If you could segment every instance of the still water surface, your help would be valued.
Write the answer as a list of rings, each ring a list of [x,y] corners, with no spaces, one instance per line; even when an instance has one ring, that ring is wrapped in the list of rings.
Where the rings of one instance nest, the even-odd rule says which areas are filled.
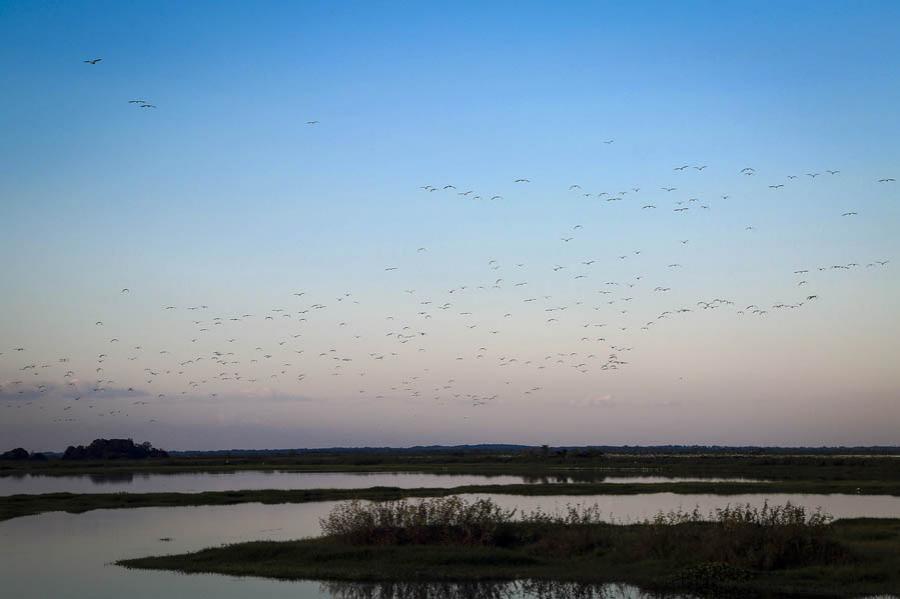
[[[291,582],[209,575],[186,575],[125,569],[110,563],[118,559],[165,553],[190,551],[216,545],[254,539],[286,540],[319,534],[318,519],[332,509],[333,501],[312,504],[282,505],[245,504],[233,506],[150,508],[119,510],[99,510],[77,515],[52,513],[26,517],[0,523],[0,578],[4,597],[23,599],[63,598],[68,599],[138,599],[214,597],[220,599],[257,597],[302,599],[316,597],[347,599],[401,596],[403,589],[382,589],[368,585],[325,584],[312,581]],[[444,587],[424,585],[419,597],[498,597],[496,590],[509,591],[511,597],[542,597],[547,595],[524,587],[482,588]],[[612,584],[595,590],[595,597],[619,599],[645,597],[637,588]],[[586,597],[591,596],[567,593],[556,597]]]
[[[116,559],[190,551],[221,544],[263,539],[280,540],[294,539],[319,534],[318,519],[326,514],[337,502],[319,502],[305,504],[212,506],[99,510],[80,514],[48,513],[0,522],[0,576],[3,597],[20,598],[122,599],[215,597],[221,599],[254,597],[303,599],[309,597],[331,597],[339,599],[362,597],[389,597],[359,586],[325,585],[315,582],[287,582],[208,575],[182,575],[164,572],[131,571],[111,564]],[[690,510],[697,504],[703,511],[735,502],[761,504],[767,497],[772,504],[788,500],[811,508],[820,507],[838,517],[865,516],[900,516],[900,497],[844,495],[755,495],[727,496],[658,494],[623,496],[524,497],[495,495],[491,497],[505,506],[553,511],[568,504],[598,504],[603,513],[618,521],[632,521],[680,506]],[[603,587],[603,597],[625,599],[645,596],[632,586]],[[444,588],[422,596],[488,597],[497,595],[467,590],[461,595]],[[524,587],[509,587],[510,597],[537,597],[542,595]],[[566,592],[559,597],[579,596]]]
[[[382,486],[403,488],[440,487],[486,484],[527,484],[592,482],[625,483],[682,482],[706,481],[710,482],[745,481],[750,479],[733,479],[648,476],[605,476],[589,472],[579,473],[577,478],[566,475],[543,477],[505,475],[461,475],[455,474],[375,472],[367,473],[260,471],[234,471],[221,473],[207,472],[175,473],[109,473],[57,476],[22,474],[0,476],[0,495],[53,493],[58,492],[85,493],[115,493],[179,492],[187,493],[257,489],[276,489],[283,490],[320,488],[349,489]]]

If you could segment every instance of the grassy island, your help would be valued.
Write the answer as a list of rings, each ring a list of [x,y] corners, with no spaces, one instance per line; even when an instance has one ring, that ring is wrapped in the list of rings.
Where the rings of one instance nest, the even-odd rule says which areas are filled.
[[[522,475],[535,480],[556,481],[600,482],[603,476],[649,475],[666,476],[737,477],[756,479],[783,480],[900,481],[900,448],[886,448],[881,452],[844,455],[855,450],[812,449],[778,450],[774,448],[721,448],[717,450],[698,448],[694,451],[676,451],[672,448],[632,448],[605,449],[577,448],[542,451],[538,448],[445,451],[385,450],[352,451],[326,450],[299,453],[271,452],[172,456],[167,458],[99,460],[0,460],[0,475],[33,474],[48,475],[158,473],[265,471],[313,472],[410,472],[446,474]]]
[[[118,564],[134,568],[278,578],[368,582],[533,580],[566,583],[629,582],[649,589],[720,594],[827,597],[896,592],[900,589],[900,519],[856,519],[832,521],[826,514],[810,513],[800,506],[732,506],[707,514],[680,511],[660,514],[651,520],[636,524],[604,523],[597,508],[570,507],[566,513],[550,515],[539,511],[526,514],[500,508],[491,501],[443,497],[412,502],[404,500],[370,504],[353,501],[339,505],[322,522],[323,537],[285,542],[246,542],[184,554],[124,560]]]
[[[0,521],[13,518],[55,511],[78,513],[99,509],[110,509],[215,505],[230,505],[246,503],[283,504],[356,499],[378,501],[419,497],[436,497],[460,494],[494,494],[532,496],[577,495],[630,495],[647,493],[706,494],[726,495],[783,493],[890,495],[900,495],[900,483],[893,481],[800,481],[749,482],[706,482],[612,483],[491,484],[425,488],[374,487],[354,489],[328,489],[211,491],[195,493],[161,492],[152,493],[52,493],[32,495],[22,494],[0,497]]]

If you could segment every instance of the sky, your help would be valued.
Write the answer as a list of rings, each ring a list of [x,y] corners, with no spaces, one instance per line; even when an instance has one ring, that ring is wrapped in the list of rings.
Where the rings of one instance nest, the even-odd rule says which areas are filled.
[[[130,437],[170,449],[256,448],[479,443],[578,444],[900,445],[900,234],[900,124],[900,5],[894,2],[452,2],[0,2],[0,390],[0,449],[58,450],[99,437]]]

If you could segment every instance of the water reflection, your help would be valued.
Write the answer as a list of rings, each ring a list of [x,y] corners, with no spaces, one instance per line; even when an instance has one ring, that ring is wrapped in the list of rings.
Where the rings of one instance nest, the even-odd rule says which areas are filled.
[[[124,492],[135,493],[168,492],[193,493],[212,491],[231,491],[257,489],[297,490],[318,488],[349,489],[380,486],[401,488],[444,487],[485,484],[521,484],[524,480],[521,476],[501,475],[471,475],[395,472],[355,473],[324,472],[252,471],[236,471],[234,472],[144,473],[122,472],[73,475],[48,475],[21,474],[0,476],[0,495],[53,493],[58,492],[85,493],[103,493]]]
[[[400,582],[378,583],[323,582],[321,586],[323,593],[335,599],[527,599],[642,599],[661,598],[672,599],[689,597],[681,595],[649,593],[631,585],[621,584],[594,584],[522,580],[505,582],[492,581],[417,583]]]
[[[619,598],[626,599],[651,597],[628,585],[550,585],[533,582],[458,584],[344,584],[313,581],[283,581],[249,577],[239,578],[217,575],[184,575],[161,571],[130,570],[113,564],[116,560],[151,555],[188,552],[222,544],[253,540],[289,540],[320,534],[318,520],[334,507],[335,501],[305,504],[217,506],[97,510],[81,514],[48,513],[0,522],[0,596],[21,599],[122,599],[182,599],[205,597],[220,599],[245,599],[252,596],[273,599],[333,598],[337,599],[458,597],[489,598]]]
[[[112,472],[108,473],[95,473],[87,474],[91,482],[96,485],[115,484],[120,484],[124,483],[129,484],[133,482],[134,478],[134,473],[128,472]]]
[[[608,476],[591,472],[576,473],[545,475],[536,476],[522,475],[522,482],[530,484],[556,484],[601,483],[621,484],[699,482],[713,483],[730,482],[768,482],[767,480],[741,477],[688,477],[647,475],[629,476]]]
[[[319,519],[327,514],[338,502],[321,502],[304,504],[212,506],[97,510],[81,514],[49,513],[0,521],[0,597],[22,599],[141,599],[214,597],[218,599],[245,599],[252,596],[270,599],[299,599],[327,597],[392,597],[372,585],[355,591],[309,581],[289,582],[256,578],[237,578],[215,575],[180,575],[167,572],[132,570],[113,565],[116,560],[155,555],[190,552],[227,543],[255,540],[290,540],[320,534]],[[761,502],[766,496],[735,496],[653,494],[626,496],[535,497],[494,496],[499,501],[528,510],[538,506],[549,512],[568,503],[598,503],[604,511],[619,518],[636,518],[682,505],[688,509],[699,503],[703,509],[744,501]],[[843,516],[900,516],[900,497],[885,496],[789,495],[769,495],[770,503],[783,503],[786,499],[809,506],[821,505],[826,511]],[[540,587],[519,583],[518,587],[506,587],[512,597],[556,597]],[[632,587],[605,587],[603,597],[651,597]],[[576,597],[572,585],[562,587],[559,597]]]
[[[111,472],[71,475],[48,475],[25,473],[0,475],[0,495],[54,493],[59,492],[82,493],[101,493],[124,492],[134,493],[167,492],[195,493],[209,491],[231,491],[255,489],[294,490],[320,488],[348,489],[381,486],[404,488],[435,487],[451,487],[469,485],[546,484],[611,483],[618,484],[674,482],[754,482],[754,479],[647,476],[610,476],[594,471],[537,476],[523,475],[459,474],[399,472],[307,472],[247,470],[227,472],[153,473]]]

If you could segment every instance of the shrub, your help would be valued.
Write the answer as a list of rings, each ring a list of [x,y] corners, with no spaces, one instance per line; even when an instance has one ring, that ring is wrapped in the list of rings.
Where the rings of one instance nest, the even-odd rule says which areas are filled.
[[[511,532],[514,524],[530,524],[532,529],[553,526],[573,527],[599,523],[601,519],[600,510],[595,506],[567,506],[562,514],[552,514],[538,510],[517,517],[518,510],[502,508],[490,499],[467,500],[457,496],[450,496],[413,501],[404,500],[370,503],[356,500],[339,504],[319,523],[325,535],[341,537],[347,541],[360,544],[452,543],[504,546],[512,542]]]
[[[488,544],[495,540],[500,529],[513,521],[516,510],[504,510],[488,499],[481,499],[468,502],[455,496],[412,502],[404,500],[375,503],[365,503],[354,501],[338,504],[320,523],[324,534],[342,537],[351,542],[368,544],[411,543],[436,543]]]
[[[618,526],[604,523],[598,506],[568,505],[560,514],[537,510],[519,515],[516,509],[504,509],[489,499],[467,500],[457,496],[413,501],[404,500],[375,503],[353,501],[340,504],[320,521],[323,533],[354,544],[376,545],[430,544],[486,545],[500,547],[525,547],[533,553],[558,557],[586,555],[613,550],[625,559],[662,559],[687,568],[682,576],[700,584],[726,571],[735,575],[746,570],[772,570],[812,564],[829,564],[849,559],[848,551],[831,537],[831,516],[788,503],[782,506],[730,505],[704,515],[698,510],[661,512],[651,519],[635,526]]]
[[[761,508],[747,504],[718,508],[704,518],[697,508],[689,512],[681,510],[658,514],[645,523],[644,533],[636,546],[638,554],[647,557],[669,558],[684,555],[692,561],[717,562],[739,567],[770,570],[815,563],[830,563],[847,558],[847,552],[830,538],[830,516],[818,510],[810,513],[802,506],[793,505],[789,502],[782,506],[772,506],[765,502]]]

